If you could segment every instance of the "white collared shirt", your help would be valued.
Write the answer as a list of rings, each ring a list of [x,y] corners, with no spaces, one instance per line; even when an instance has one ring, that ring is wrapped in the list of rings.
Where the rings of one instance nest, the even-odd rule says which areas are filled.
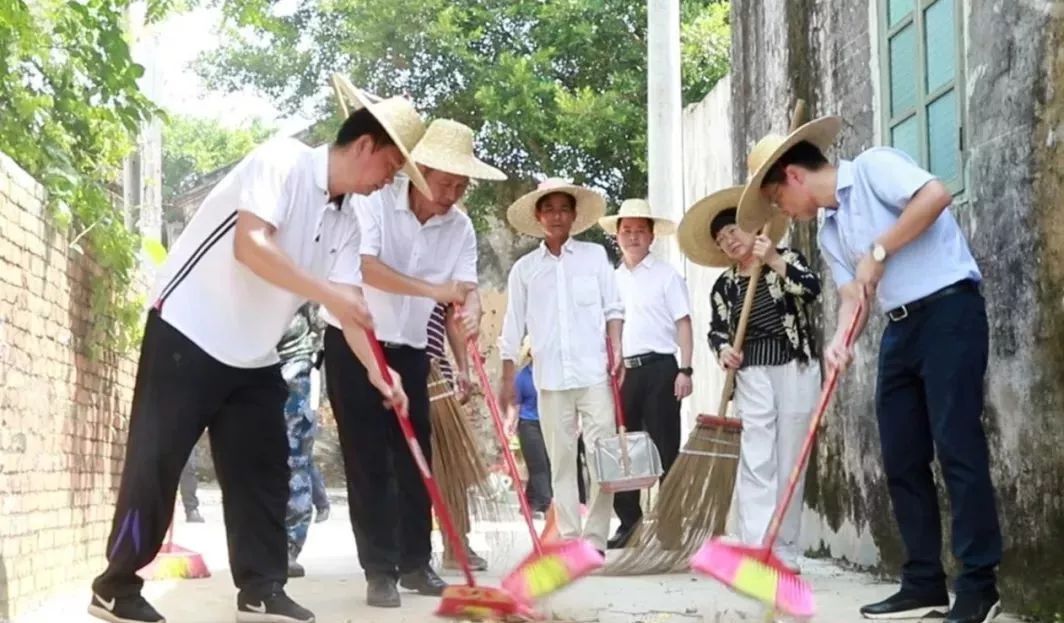
[[[328,202],[328,144],[313,149],[292,138],[270,140],[254,150],[215,186],[171,248],[168,257],[158,275],[152,298],[163,320],[173,326],[211,356],[224,364],[241,368],[265,367],[279,361],[275,348],[304,299],[257,276],[234,256],[234,234],[238,211],[247,211],[275,226],[274,241],[297,266],[315,276],[338,283],[360,285],[361,279],[357,220],[352,210]]]
[[[653,353],[674,354],[677,349],[677,336],[676,321],[690,315],[690,306],[687,288],[683,279],[672,266],[649,254],[631,271],[623,262],[616,270],[617,286],[624,304],[625,322],[622,340],[623,352],[626,357]]]
[[[534,371],[537,389],[555,391],[589,387],[605,382],[607,378],[606,320],[623,319],[624,307],[616,286],[614,274],[604,248],[596,244],[569,239],[562,247],[560,256],[551,255],[544,243],[518,260],[511,269],[508,281],[508,303],[500,341],[500,351],[502,360],[516,361],[523,336],[527,333],[530,338],[532,356],[536,363]]]
[[[477,242],[472,222],[464,212],[454,206],[442,216],[432,216],[422,225],[410,208],[410,183],[407,177],[398,175],[394,183],[368,196],[353,196],[351,201],[357,215],[361,232],[360,254],[374,257],[392,269],[409,277],[436,284],[444,283],[450,280],[477,283]],[[428,343],[427,326],[436,303],[433,299],[390,293],[364,284],[363,289],[376,329],[377,339],[424,349]],[[335,320],[327,316],[326,321],[335,326]]]

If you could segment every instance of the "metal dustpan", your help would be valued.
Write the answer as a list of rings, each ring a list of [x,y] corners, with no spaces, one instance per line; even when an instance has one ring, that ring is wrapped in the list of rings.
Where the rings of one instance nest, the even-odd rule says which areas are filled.
[[[641,490],[652,487],[661,477],[664,472],[658,449],[646,432],[627,432],[617,379],[610,371],[609,376],[618,430],[618,435],[596,439],[594,457],[601,489],[610,493]],[[607,337],[608,360],[612,361],[612,345]]]

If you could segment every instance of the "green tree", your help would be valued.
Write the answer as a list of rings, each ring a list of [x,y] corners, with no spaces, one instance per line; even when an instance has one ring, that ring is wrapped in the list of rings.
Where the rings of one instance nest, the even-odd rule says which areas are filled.
[[[556,174],[598,187],[614,201],[646,193],[646,4],[629,0],[571,0],[544,2],[495,0],[340,0],[304,3],[293,13],[276,17],[271,0],[227,0],[223,7],[231,29],[225,33],[226,47],[201,60],[199,70],[214,88],[235,89],[252,84],[289,112],[302,109],[308,100],[318,97],[322,119],[336,113],[331,97],[322,97],[332,71],[344,71],[355,84],[379,94],[409,94],[429,116],[453,118],[477,129],[480,152],[510,175],[508,183],[480,185],[468,199],[471,214],[482,229],[485,214],[499,214],[516,197],[529,189],[532,179]],[[691,46],[700,51],[701,59],[686,65],[688,73],[726,62],[727,49]],[[720,11],[721,2],[685,0],[685,23],[701,22],[705,11]],[[701,89],[712,80],[700,75],[684,75],[685,83]],[[692,42],[705,33],[707,27],[686,29]],[[709,63],[709,49],[725,57]]]
[[[162,191],[163,201],[168,200],[195,186],[200,180],[202,175],[239,160],[273,133],[272,129],[257,119],[241,127],[228,128],[211,119],[180,116],[172,116],[163,131]]]
[[[128,286],[136,269],[140,237],[126,228],[124,216],[113,200],[105,185],[118,179],[123,159],[132,147],[139,125],[157,112],[137,86],[144,68],[133,62],[125,33],[127,0],[32,0],[4,0],[0,16],[0,151],[5,152],[45,186],[58,224],[74,228],[72,247],[87,246],[105,271],[93,289],[93,325],[89,344],[98,347],[107,343],[125,348],[135,341],[140,306],[128,297]]]

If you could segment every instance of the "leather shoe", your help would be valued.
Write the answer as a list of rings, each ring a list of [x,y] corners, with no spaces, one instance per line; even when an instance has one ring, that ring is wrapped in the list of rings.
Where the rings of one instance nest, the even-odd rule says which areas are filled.
[[[946,623],[989,623],[1001,613],[1001,607],[999,595],[996,588],[986,592],[964,593],[958,593],[953,605],[946,618]]]
[[[619,527],[615,534],[607,541],[607,549],[621,549],[625,547],[635,531],[635,525],[626,528],[623,526]]]
[[[317,511],[314,522],[317,523],[321,523],[327,521],[330,515],[330,507],[326,507]]]
[[[949,600],[948,595],[944,590],[940,593],[917,593],[903,588],[897,593],[880,602],[861,607],[860,612],[863,617],[869,619],[920,619],[933,616],[938,617],[943,617],[949,609]]]
[[[203,517],[197,509],[193,509],[186,512],[186,523],[204,523],[205,521]]]
[[[389,608],[396,608],[401,605],[400,596],[394,578],[386,575],[373,575],[367,577],[367,604],[372,607]]]
[[[445,581],[441,579],[429,565],[426,565],[419,569],[401,574],[399,583],[403,588],[414,591],[422,595],[431,596],[440,596],[448,585]]]

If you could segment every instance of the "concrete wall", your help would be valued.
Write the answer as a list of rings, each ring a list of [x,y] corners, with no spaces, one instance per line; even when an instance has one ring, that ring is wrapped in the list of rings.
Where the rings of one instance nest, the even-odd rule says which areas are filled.
[[[954,208],[983,272],[992,334],[985,417],[1006,540],[1002,582],[1007,608],[1043,616],[1064,610],[1064,564],[1057,552],[1064,543],[1064,427],[1060,426],[1064,388],[1064,324],[1061,320],[1064,230],[1059,204],[1064,184],[1064,157],[1058,144],[1064,131],[1064,60],[1060,49],[1064,31],[1064,5],[1046,0],[1003,1],[973,0],[965,1],[966,147],[966,192]],[[732,0],[735,165],[740,166],[746,150],[766,131],[786,129],[785,102],[800,96],[811,102],[813,115],[840,114],[847,121],[836,154],[850,157],[880,141],[878,55],[874,3],[843,3],[824,0]],[[876,358],[883,322],[876,317],[858,346],[858,361],[842,384],[810,476],[804,539],[811,548],[894,574],[903,555],[882,476],[873,404]],[[823,298],[824,322],[833,329],[835,300],[830,286]],[[812,225],[795,231],[797,246],[811,252]]]
[[[90,316],[90,280],[102,271],[91,259],[68,249],[68,236],[50,229],[43,188],[10,159],[0,153],[0,381],[0,493],[0,621],[6,621],[37,604],[62,585],[73,582],[83,588],[88,579],[103,569],[105,542],[110,526],[111,512],[121,468],[134,375],[134,359],[106,353],[97,361],[86,358],[89,323],[107,320]]]
[[[701,102],[688,106],[683,113],[684,186],[683,205],[670,217],[679,221],[688,207],[707,195],[737,182],[733,164],[731,77],[724,77]],[[722,270],[702,267],[683,258],[681,270],[687,282],[692,304],[692,319],[695,343],[693,365],[696,371],[692,396],[684,402],[683,415],[685,422],[684,431],[690,430],[697,414],[717,413],[724,377],[709,346],[707,337],[711,318],[709,293]]]

